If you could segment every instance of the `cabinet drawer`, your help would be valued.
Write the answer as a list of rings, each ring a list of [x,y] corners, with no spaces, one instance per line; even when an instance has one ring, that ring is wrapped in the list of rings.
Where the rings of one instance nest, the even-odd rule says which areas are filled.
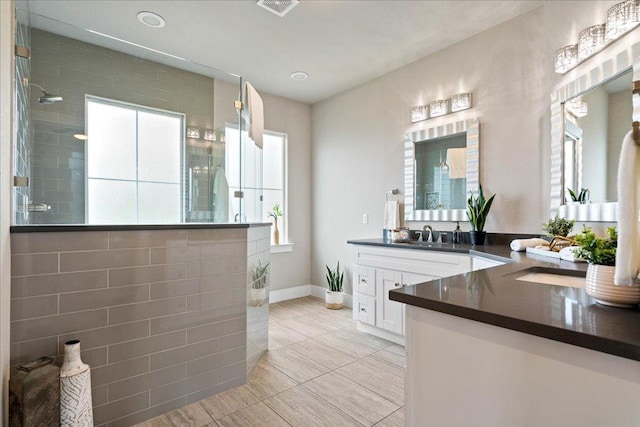
[[[357,319],[361,322],[376,326],[376,317],[375,313],[376,307],[376,299],[372,297],[365,295],[358,295],[358,302],[357,311],[358,309]]]
[[[354,280],[355,284],[354,288],[357,289],[357,293],[361,295],[366,295],[374,297],[376,296],[375,275],[375,268],[363,266],[355,265],[354,268]]]

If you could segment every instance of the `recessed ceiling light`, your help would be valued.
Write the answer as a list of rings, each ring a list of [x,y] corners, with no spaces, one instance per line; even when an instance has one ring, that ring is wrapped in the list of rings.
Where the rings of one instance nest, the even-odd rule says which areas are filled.
[[[159,15],[155,13],[148,11],[142,11],[137,14],[137,19],[142,23],[150,27],[155,28],[160,28],[166,26],[166,21]]]
[[[87,140],[88,138],[88,136],[84,134],[73,134],[74,138],[81,140]]]
[[[290,74],[290,78],[294,80],[299,80],[297,81],[306,80],[309,76],[309,74],[305,72],[301,71],[297,71]]]

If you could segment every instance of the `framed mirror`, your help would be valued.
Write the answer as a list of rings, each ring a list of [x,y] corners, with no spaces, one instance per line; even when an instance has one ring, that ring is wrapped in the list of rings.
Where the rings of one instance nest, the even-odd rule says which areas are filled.
[[[633,112],[631,87],[634,79],[633,59],[640,60],[637,53],[640,48],[640,42],[626,47],[620,46],[617,52],[612,50],[610,58],[554,92],[551,97],[551,215],[582,221],[597,222],[615,222],[617,215],[617,194],[616,184],[619,155],[623,137],[631,128]],[[578,196],[583,189],[584,197],[574,201],[571,192]],[[640,78],[636,70],[635,80]]]
[[[405,142],[405,221],[466,221],[466,202],[469,191],[477,191],[479,180],[479,122],[477,118],[450,123],[406,134]]]

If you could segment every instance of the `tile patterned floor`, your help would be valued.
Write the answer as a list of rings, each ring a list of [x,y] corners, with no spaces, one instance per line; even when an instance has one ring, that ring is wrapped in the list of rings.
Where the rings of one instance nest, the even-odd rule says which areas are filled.
[[[404,348],[356,330],[350,309],[327,310],[321,300],[310,297],[270,304],[269,351],[254,370],[246,385],[235,388],[138,425],[140,427],[178,426],[207,427],[219,427],[340,426],[359,426],[404,427],[404,383],[403,378]]]

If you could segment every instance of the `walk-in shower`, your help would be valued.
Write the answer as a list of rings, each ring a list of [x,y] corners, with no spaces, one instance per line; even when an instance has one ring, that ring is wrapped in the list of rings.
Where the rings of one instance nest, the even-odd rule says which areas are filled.
[[[52,94],[50,93],[45,89],[41,86],[32,82],[29,82],[29,86],[34,86],[38,88],[42,91],[43,95],[38,98],[38,103],[41,104],[52,104],[63,101],[63,98],[61,96]]]

